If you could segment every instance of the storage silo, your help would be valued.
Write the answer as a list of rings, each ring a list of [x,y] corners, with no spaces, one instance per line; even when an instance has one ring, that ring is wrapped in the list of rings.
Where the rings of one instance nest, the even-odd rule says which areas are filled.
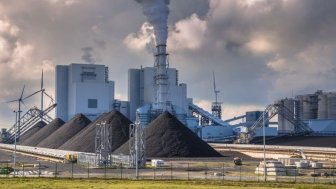
[[[328,101],[327,99],[328,103],[326,104],[328,104],[327,109],[328,119],[336,119],[336,93],[330,93],[326,96],[328,96]]]
[[[131,121],[135,121],[136,115],[136,110],[140,105],[141,101],[140,100],[140,69],[129,69],[128,72],[128,95],[129,107],[130,119]]]
[[[282,132],[283,134],[290,133],[294,133],[295,131],[295,125],[291,122],[288,120],[289,112],[294,114],[295,110],[294,111],[296,101],[293,99],[283,99],[276,102],[279,106],[278,117],[278,131],[281,135]],[[290,118],[294,120],[294,117]],[[286,115],[288,116],[285,116]]]
[[[314,94],[301,95],[295,97],[299,101],[300,113],[301,117],[303,120],[316,119],[317,119],[318,109],[318,94],[320,93],[316,93]]]
[[[318,97],[318,119],[328,119],[328,95],[326,94],[320,94]]]

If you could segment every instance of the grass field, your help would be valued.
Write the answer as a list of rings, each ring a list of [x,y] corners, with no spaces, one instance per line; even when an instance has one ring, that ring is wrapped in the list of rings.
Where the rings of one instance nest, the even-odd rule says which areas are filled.
[[[133,180],[115,180],[93,179],[62,179],[40,178],[0,178],[0,188],[9,189],[43,188],[58,189],[74,188],[89,189],[103,189],[107,188],[126,189],[181,189],[189,188],[196,189],[215,189],[219,188],[236,189],[246,188],[253,189],[262,189],[266,188],[283,189],[336,189],[336,185],[327,185],[329,184],[321,185],[302,184],[284,183],[268,183],[246,182],[236,182],[208,181],[201,181],[197,180],[193,181],[182,181],[178,180],[170,181],[163,181],[143,180],[139,181]]]

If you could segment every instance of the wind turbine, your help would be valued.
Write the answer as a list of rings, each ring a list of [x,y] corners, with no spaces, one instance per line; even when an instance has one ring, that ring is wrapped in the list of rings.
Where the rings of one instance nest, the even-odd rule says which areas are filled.
[[[20,125],[21,111],[22,113],[21,108],[21,103],[25,105],[23,101],[24,100],[28,98],[28,97],[23,98],[24,91],[25,89],[25,85],[24,85],[20,96],[19,98],[15,100],[9,101],[6,103],[18,102],[18,118],[17,123],[14,124],[16,124],[18,129],[14,132],[18,132],[18,133],[20,137]]]
[[[43,114],[44,108],[44,95],[45,95],[50,98],[53,103],[54,99],[49,95],[45,92],[44,83],[43,70],[42,68],[41,83],[41,87],[39,91],[35,92],[35,94],[39,92],[41,92],[41,113],[40,117],[42,122],[43,120],[44,112]]]

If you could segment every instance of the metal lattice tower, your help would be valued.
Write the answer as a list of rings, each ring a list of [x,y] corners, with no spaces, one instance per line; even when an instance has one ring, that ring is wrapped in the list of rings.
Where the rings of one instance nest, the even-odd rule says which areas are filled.
[[[109,166],[113,163],[111,162],[112,144],[112,128],[111,124],[107,124],[106,121],[104,122],[98,123],[96,126],[95,148],[97,162],[98,166]]]
[[[220,92],[216,87],[215,74],[213,71],[213,84],[215,96],[215,102],[212,103],[212,115],[213,115],[218,118],[221,119],[222,111],[222,106],[221,108],[222,103],[220,102],[218,102],[218,95]]]
[[[135,124],[130,124],[130,126],[129,133],[130,131],[129,137],[129,141],[130,161],[129,165],[134,168],[145,167],[146,161],[145,151],[144,130],[143,126],[141,125],[139,121],[136,121]]]

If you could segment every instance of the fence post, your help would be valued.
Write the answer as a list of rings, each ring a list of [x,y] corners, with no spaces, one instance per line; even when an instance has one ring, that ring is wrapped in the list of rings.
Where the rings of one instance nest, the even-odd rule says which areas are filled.
[[[42,176],[41,175],[41,165],[39,161],[38,163],[38,177]]]
[[[55,164],[55,172],[54,176],[56,179],[57,175],[57,161]]]
[[[296,176],[298,175],[298,171],[296,167],[294,169],[294,174],[295,172],[294,176],[295,174],[295,178],[294,182],[296,183]]]
[[[7,167],[6,165],[7,171],[7,172],[6,176],[9,177],[9,172],[10,174],[9,169],[9,163],[8,162],[6,163]]]
[[[122,180],[123,176],[123,172],[122,170],[123,168],[122,163],[120,163],[120,176]]]
[[[314,177],[313,181],[315,184],[315,168],[313,168],[314,170]]]
[[[104,177],[106,180],[107,167],[106,162],[104,165]]]
[[[170,162],[170,179],[172,180],[173,177],[172,174],[173,171],[172,162]]]
[[[335,165],[333,165],[333,184],[335,184],[335,179],[334,178],[336,173],[335,170]]]
[[[24,177],[24,163],[22,163],[22,177]]]
[[[239,168],[240,173],[239,176],[239,181],[241,181],[241,169],[242,165],[240,165]]]
[[[222,167],[222,180],[224,181],[225,168],[225,164],[223,162]]]
[[[187,167],[188,175],[188,181],[189,179],[189,163],[187,163]]]
[[[71,162],[71,178],[73,178],[73,164],[75,163]]]
[[[89,178],[90,170],[89,171],[90,165],[88,161],[87,165],[87,169],[88,167],[87,172],[87,178]]]
[[[156,167],[154,165],[153,174],[153,178],[155,181],[156,177]]]
[[[333,184],[335,184],[335,173],[336,175],[335,170],[335,165],[333,165],[333,173],[332,171],[333,175]]]
[[[205,180],[207,180],[207,164],[205,162]]]

